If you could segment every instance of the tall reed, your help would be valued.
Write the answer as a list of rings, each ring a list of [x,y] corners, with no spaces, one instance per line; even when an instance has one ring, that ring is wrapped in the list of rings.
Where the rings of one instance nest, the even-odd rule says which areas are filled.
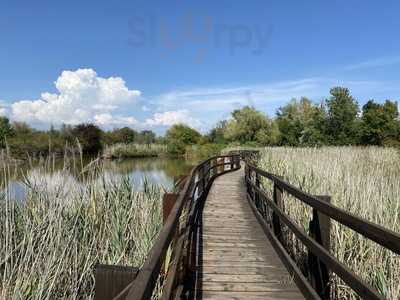
[[[141,144],[133,144],[135,143],[127,144],[120,143],[108,146],[104,149],[104,154],[102,155],[106,158],[128,158],[151,157],[155,157],[166,154],[167,149],[165,145],[157,144],[151,144],[147,145]]]
[[[368,148],[346,147],[324,147],[322,148],[266,148],[262,150],[261,160],[259,164],[262,168],[281,176],[287,181],[307,192],[316,195],[331,195],[333,204],[365,219],[400,233],[400,156],[396,149],[372,147]],[[331,230],[332,252],[336,257],[382,293],[386,299],[400,299],[400,257],[334,221]],[[285,210],[293,219],[307,230],[311,216],[311,209],[285,193]],[[339,299],[357,299],[354,293],[335,276],[333,284],[336,292],[335,297]],[[293,241],[294,251],[305,251]]]
[[[162,225],[160,208],[161,204],[162,190],[145,182],[143,191],[138,191],[132,184],[128,177],[114,177],[102,171],[101,164],[95,163],[77,168],[80,158],[65,160],[65,169],[51,172],[52,163],[50,158],[34,172],[24,174],[24,182],[28,191],[25,201],[15,202],[6,191],[0,194],[0,299],[86,299],[94,296],[94,280],[93,273],[96,263],[116,264],[135,266],[141,266]],[[12,173],[13,167],[3,164],[1,175],[3,186]],[[80,181],[71,180],[71,173],[75,173]]]

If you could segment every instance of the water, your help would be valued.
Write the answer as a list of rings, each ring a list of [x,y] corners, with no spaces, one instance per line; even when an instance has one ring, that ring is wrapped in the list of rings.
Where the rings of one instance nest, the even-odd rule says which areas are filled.
[[[102,161],[102,171],[105,176],[115,178],[125,176],[129,178],[132,184],[136,186],[138,190],[142,189],[144,180],[156,185],[161,186],[166,190],[171,190],[173,187],[174,179],[182,175],[188,174],[193,165],[195,165],[195,161],[180,159],[154,158],[141,158],[139,159],[129,159],[118,161]],[[60,182],[65,183],[65,188],[81,186],[83,184],[80,179],[79,174],[72,174],[75,172],[60,172],[65,165],[60,161],[55,161],[50,168],[44,168],[51,170],[43,175],[43,169],[38,166],[26,166],[18,167],[19,171],[11,176],[12,180],[8,180],[7,187],[1,191],[8,193],[8,198],[17,201],[22,201],[25,199],[29,184],[27,180],[34,181],[36,187],[41,185],[47,187],[52,184],[55,186],[60,186]]]

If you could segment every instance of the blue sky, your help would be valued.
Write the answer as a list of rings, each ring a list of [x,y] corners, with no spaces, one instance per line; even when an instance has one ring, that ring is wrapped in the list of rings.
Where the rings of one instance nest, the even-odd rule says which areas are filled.
[[[41,128],[60,123],[95,122],[106,128],[128,125],[140,129],[149,128],[161,133],[172,124],[182,122],[205,131],[236,108],[249,104],[273,116],[277,108],[294,97],[307,96],[317,102],[328,96],[330,87],[341,85],[348,87],[361,105],[371,98],[381,101],[388,99],[397,100],[400,95],[399,72],[400,60],[399,19],[400,1],[363,1],[359,0],[321,1],[114,1],[38,1],[2,0],[0,6],[0,113],[14,120],[24,121]]]

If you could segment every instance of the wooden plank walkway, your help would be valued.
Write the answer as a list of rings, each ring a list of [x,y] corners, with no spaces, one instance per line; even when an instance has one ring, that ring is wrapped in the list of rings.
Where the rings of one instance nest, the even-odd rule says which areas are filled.
[[[278,256],[274,250],[253,213],[246,197],[246,190],[244,180],[244,173],[243,168],[237,171],[220,176],[214,182],[207,198],[202,217],[202,224],[200,231],[199,251],[194,286],[190,298],[199,299],[216,299],[220,300],[229,299],[305,299],[295,284]]]

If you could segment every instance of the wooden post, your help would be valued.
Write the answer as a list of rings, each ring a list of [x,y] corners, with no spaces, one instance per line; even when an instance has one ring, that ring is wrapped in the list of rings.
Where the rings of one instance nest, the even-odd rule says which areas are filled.
[[[163,223],[164,225],[166,221],[176,201],[178,197],[178,194],[172,193],[165,193],[163,196],[162,207],[163,205]]]
[[[222,165],[223,166],[219,166],[217,167],[218,171],[217,172],[218,174],[223,172],[224,170],[224,166]],[[225,159],[223,158],[218,158],[217,160],[217,164],[224,163]]]
[[[329,271],[325,264],[317,257],[309,251],[308,256],[308,260],[310,281],[312,285],[318,294],[322,299],[330,299],[330,284],[329,286],[330,276]],[[330,227],[331,221],[329,217],[319,212],[315,209],[313,209],[313,218],[310,222],[310,231],[309,233],[312,238],[321,245],[328,251],[330,251]],[[314,196],[323,201],[330,203],[332,198],[329,196]]]
[[[245,180],[247,193],[249,194],[249,185],[248,181],[249,177],[249,169],[246,163],[244,168],[245,172]]]
[[[207,186],[209,181],[210,176],[210,172],[209,168],[210,166],[210,162],[208,162],[202,167],[204,168],[203,172],[204,178],[204,186]]]
[[[198,194],[197,194],[199,198],[203,193],[204,189],[204,166],[201,166],[198,171],[198,181],[200,181],[199,185],[198,186]]]
[[[272,217],[272,221],[274,233],[275,235],[281,243],[283,245],[284,245],[284,241],[282,233],[282,229],[280,219],[278,215],[274,212],[273,211]],[[283,210],[283,192],[281,188],[274,181],[273,194],[273,199],[276,205],[282,210]]]
[[[259,194],[256,190],[255,193],[255,204],[258,210],[260,211],[260,199]],[[257,188],[260,188],[260,175],[256,172],[255,180],[255,184]]]
[[[107,300],[112,299],[121,293],[136,277],[139,270],[138,268],[132,267],[113,265],[109,265],[97,264],[95,271],[95,300]]]

